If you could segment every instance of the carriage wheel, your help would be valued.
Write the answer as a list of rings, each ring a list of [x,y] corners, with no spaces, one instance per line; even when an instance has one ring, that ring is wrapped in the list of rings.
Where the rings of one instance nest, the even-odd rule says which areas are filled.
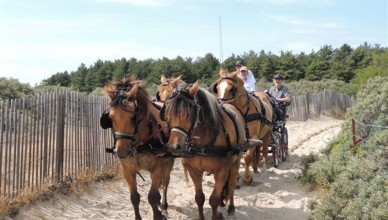
[[[282,161],[286,161],[286,160],[288,156],[288,132],[286,127],[284,127],[284,129],[282,133],[283,138],[282,139],[282,147],[283,145],[282,152]]]
[[[273,137],[273,142],[274,142],[272,147],[272,151],[274,162],[274,166],[275,168],[279,167],[280,163],[281,163],[282,153],[282,148],[279,146],[282,146],[282,142],[280,133],[275,131]]]

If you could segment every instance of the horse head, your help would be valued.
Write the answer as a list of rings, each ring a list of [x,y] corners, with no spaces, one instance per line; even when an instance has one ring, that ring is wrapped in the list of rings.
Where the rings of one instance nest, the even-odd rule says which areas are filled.
[[[213,88],[213,92],[217,94],[217,99],[221,101],[228,101],[236,99],[238,96],[239,91],[244,88],[244,83],[237,75],[237,71],[229,74],[225,69],[221,68],[219,72],[220,77],[217,81]]]
[[[171,97],[171,96],[174,92],[178,84],[183,83],[185,83],[181,80],[181,76],[179,76],[175,78],[166,78],[163,74],[160,79],[161,83],[158,87],[158,90],[156,96],[157,101],[164,102],[169,98]]]
[[[144,115],[148,115],[148,109],[145,107],[149,98],[147,91],[139,85],[139,81],[134,81],[131,77],[115,83],[107,84],[104,88],[105,91],[110,98],[109,118],[112,123],[112,131],[113,135],[116,140],[115,152],[120,159],[124,159],[132,155],[136,155],[136,145],[139,125]]]
[[[187,150],[188,143],[191,139],[192,132],[198,122],[199,118],[198,113],[200,108],[197,102],[196,98],[198,90],[198,81],[192,85],[186,84],[179,84],[169,100],[166,101],[163,111],[163,119],[167,121],[170,131],[170,136],[168,144],[169,151],[173,153],[181,153]]]

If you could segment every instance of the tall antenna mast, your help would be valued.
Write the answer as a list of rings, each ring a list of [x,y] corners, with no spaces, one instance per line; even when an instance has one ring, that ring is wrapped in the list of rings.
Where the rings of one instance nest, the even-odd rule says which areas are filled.
[[[219,15],[219,39],[220,55],[220,64],[223,63],[223,54],[222,39],[222,33],[221,22],[221,18]]]

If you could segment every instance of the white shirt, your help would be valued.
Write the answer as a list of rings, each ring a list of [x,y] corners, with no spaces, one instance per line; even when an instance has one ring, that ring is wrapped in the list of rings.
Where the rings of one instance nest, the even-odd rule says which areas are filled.
[[[244,83],[244,86],[247,91],[250,92],[255,92],[256,90],[256,82],[255,77],[254,77],[252,72],[249,69],[248,72],[247,79]],[[237,74],[240,75],[240,72]]]

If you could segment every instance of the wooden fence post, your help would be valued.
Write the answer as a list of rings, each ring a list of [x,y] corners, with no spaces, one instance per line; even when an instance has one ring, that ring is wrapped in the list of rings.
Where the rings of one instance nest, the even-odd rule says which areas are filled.
[[[59,91],[57,91],[59,94],[57,100],[57,108],[58,126],[57,133],[56,138],[57,136],[56,149],[56,180],[57,182],[61,181],[61,180],[63,176],[63,166],[64,146],[64,125],[65,127],[64,120],[65,116],[64,111],[64,96],[63,92]]]

